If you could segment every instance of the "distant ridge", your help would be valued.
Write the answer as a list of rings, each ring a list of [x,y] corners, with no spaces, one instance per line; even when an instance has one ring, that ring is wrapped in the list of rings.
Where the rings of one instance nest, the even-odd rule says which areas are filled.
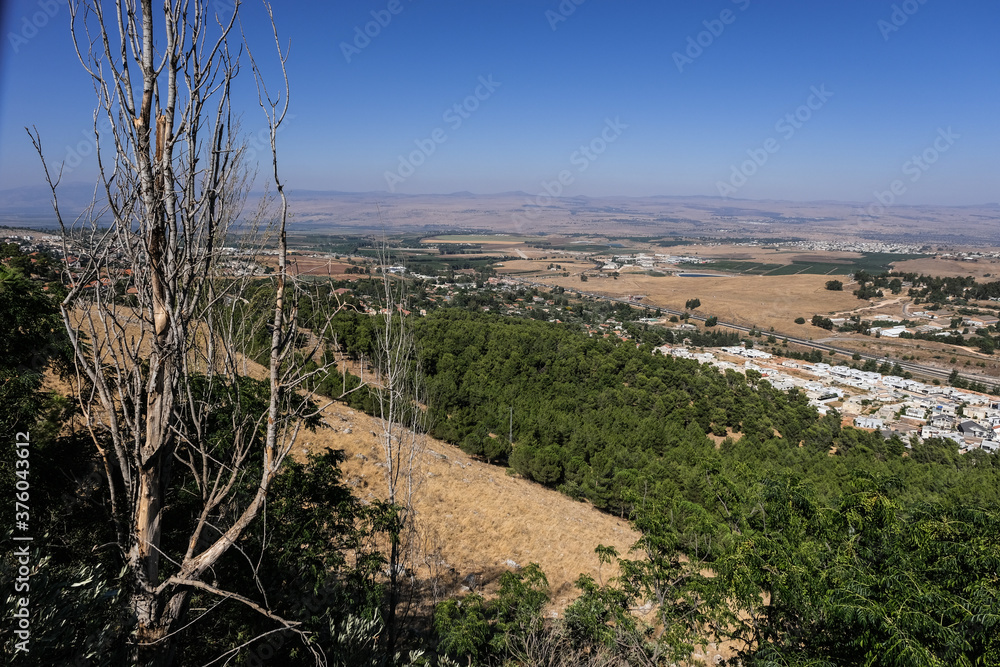
[[[460,229],[499,233],[547,233],[618,237],[673,237],[776,240],[793,239],[842,241],[848,239],[912,246],[937,245],[1000,246],[1000,204],[951,206],[914,204],[883,207],[867,202],[761,200],[726,198],[702,195],[604,196],[582,195],[551,197],[517,190],[488,195],[463,191],[441,194],[411,194],[382,191],[356,191],[287,189],[292,216],[291,231],[298,233],[426,233]],[[45,186],[0,190],[0,225],[51,228],[56,224],[51,205],[51,194]],[[60,210],[69,222],[90,206],[94,185],[70,182],[59,188]],[[250,193],[252,202],[260,193]]]
[[[770,204],[850,206],[867,205],[871,202],[846,201],[826,199],[811,200],[725,198],[714,195],[674,195],[662,194],[635,196],[623,195],[599,195],[578,194],[551,198],[552,202],[587,201],[638,201],[661,200],[678,202],[696,200],[730,204],[734,203],[763,205]],[[466,190],[447,193],[395,193],[384,190],[352,191],[287,188],[289,196],[311,198],[374,198],[386,200],[403,200],[459,198],[482,199],[539,197],[539,193],[531,193],[520,190],[491,193],[477,193]],[[0,213],[8,214],[17,212],[36,213],[41,206],[51,213],[51,191],[44,185],[0,189]],[[62,183],[58,189],[60,202],[89,204],[95,191],[94,183],[78,182]],[[942,204],[896,204],[890,208],[937,209],[1000,208],[1000,202],[988,202],[979,204],[946,205]],[[263,192],[252,192],[250,197],[261,196]],[[544,194],[547,203],[550,198]]]

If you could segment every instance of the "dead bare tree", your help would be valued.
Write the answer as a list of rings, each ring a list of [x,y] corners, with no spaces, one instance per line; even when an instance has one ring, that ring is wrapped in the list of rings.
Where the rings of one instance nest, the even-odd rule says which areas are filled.
[[[380,429],[378,435],[387,490],[387,502],[393,510],[393,525],[389,527],[388,582],[388,596],[385,621],[387,654],[394,654],[398,632],[397,613],[400,601],[402,578],[412,560],[407,554],[417,541],[410,538],[414,528],[413,495],[418,485],[417,467],[424,445],[420,374],[409,315],[406,309],[406,281],[389,271],[390,255],[383,238],[378,255],[380,320],[375,328],[373,362],[377,373],[376,408]]]
[[[285,53],[274,31],[282,82],[277,95],[267,88],[251,52],[247,50],[271,148],[266,173],[276,192],[256,207],[245,206],[255,174],[231,99],[246,44],[240,26],[241,0],[232,1],[221,16],[204,0],[167,0],[154,12],[152,0],[118,0],[113,6],[97,0],[70,2],[72,36],[80,61],[92,80],[97,99],[94,128],[99,175],[93,206],[82,216],[64,222],[56,197],[61,173],[46,166],[39,131],[29,132],[43,162],[62,232],[64,256],[79,255],[81,267],[65,266],[70,290],[61,310],[75,353],[79,406],[107,475],[118,543],[131,587],[130,607],[135,617],[134,664],[170,665],[175,659],[177,634],[188,624],[188,604],[195,591],[233,600],[273,620],[282,629],[302,632],[269,608],[266,598],[254,600],[219,587],[210,571],[265,510],[269,490],[305,420],[317,413],[299,390],[310,377],[329,368],[305,372],[303,361],[325,355],[298,347],[297,304],[310,295],[287,272],[285,235],[288,207],[278,168],[276,137],[286,118],[289,94]],[[176,468],[192,483],[197,499],[193,525],[184,525],[180,541],[164,542],[165,507]],[[265,246],[277,259],[276,272],[265,280],[259,276]],[[256,375],[266,389],[252,392],[237,379]],[[321,347],[328,332],[314,326],[311,338]],[[274,27],[269,4],[263,8]]]

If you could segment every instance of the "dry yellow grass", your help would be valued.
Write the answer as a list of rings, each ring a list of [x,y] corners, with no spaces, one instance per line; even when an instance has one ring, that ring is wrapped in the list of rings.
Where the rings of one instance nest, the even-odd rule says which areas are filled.
[[[958,277],[973,276],[978,279],[995,280],[1000,279],[1000,261],[983,259],[974,262],[934,258],[921,258],[894,263],[893,267],[896,271],[946,277]]]
[[[353,266],[345,262],[319,257],[312,257],[302,254],[291,254],[287,257],[289,274],[295,276],[310,275],[328,277],[344,280],[353,280],[359,278],[358,274],[349,274],[345,272]],[[278,262],[274,255],[264,255],[257,258],[259,263],[273,270],[277,270]]]
[[[432,566],[453,570],[462,578],[470,574],[487,579],[510,566],[508,560],[523,566],[532,562],[538,563],[548,577],[555,604],[559,609],[576,596],[573,582],[583,572],[599,577],[595,548],[600,544],[613,545],[624,555],[639,536],[625,521],[539,485],[506,473],[505,469],[473,459],[451,444],[427,438],[416,476],[419,482],[414,498],[417,529],[424,554],[417,554],[417,575],[422,578],[432,576]],[[385,498],[386,490],[383,468],[379,466],[378,424],[376,419],[335,402],[324,410],[323,420],[331,426],[303,436],[294,453],[298,456],[328,447],[343,450],[348,457],[343,467],[346,479],[360,499]],[[444,563],[430,562],[435,554]],[[603,577],[614,574],[605,567]]]
[[[497,576],[514,562],[522,566],[532,562],[538,563],[548,578],[552,602],[546,613],[560,614],[579,595],[572,583],[583,573],[604,581],[617,574],[617,567],[600,568],[593,549],[600,544],[613,546],[624,556],[640,536],[627,522],[534,483],[506,474],[504,469],[475,460],[454,446],[428,437],[417,474],[420,480],[414,499],[418,537],[415,561],[417,577],[426,580],[447,569],[445,580],[453,585],[441,591],[442,596],[460,594],[462,582],[470,573],[492,590]],[[334,403],[324,411],[324,419],[332,428],[306,434],[296,452],[297,456],[326,447],[344,450],[348,457],[343,467],[345,478],[361,499],[383,498],[385,493],[383,470],[378,464],[377,419]],[[735,655],[734,643],[710,644],[695,651],[694,659],[712,662]],[[647,623],[655,620],[646,614]]]
[[[697,313],[716,316],[722,320],[766,329],[773,326],[777,331],[795,331],[794,319],[801,316],[808,320],[813,314],[855,309],[861,302],[849,291],[831,291],[824,289],[829,277],[813,275],[777,276],[748,276],[709,278],[660,277],[631,273],[623,274],[617,279],[594,277],[582,283],[578,276],[566,278],[554,276],[545,281],[569,289],[616,297],[644,295],[643,304],[683,310],[686,300],[697,298],[702,302]]]

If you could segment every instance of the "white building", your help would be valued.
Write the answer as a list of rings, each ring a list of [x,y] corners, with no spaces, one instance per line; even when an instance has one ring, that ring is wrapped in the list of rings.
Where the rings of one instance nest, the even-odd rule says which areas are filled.
[[[885,427],[883,420],[877,418],[865,416],[860,416],[855,418],[854,422],[854,426],[858,428],[871,429],[876,429],[880,430]]]
[[[881,329],[880,336],[890,338],[899,338],[901,334],[908,331],[905,327],[901,326],[896,326],[891,328]]]
[[[924,425],[921,430],[921,436],[923,439],[934,438],[939,438],[950,439],[960,445],[965,445],[965,440],[964,435],[956,431],[945,430],[926,425]]]

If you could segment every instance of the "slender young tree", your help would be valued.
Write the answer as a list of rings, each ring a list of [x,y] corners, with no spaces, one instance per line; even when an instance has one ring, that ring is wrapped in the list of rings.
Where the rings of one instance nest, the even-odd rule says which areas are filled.
[[[380,274],[378,281],[379,300],[382,307],[375,333],[374,349],[377,387],[375,392],[376,408],[380,430],[378,435],[387,490],[386,502],[391,506],[393,525],[389,527],[388,597],[386,611],[386,643],[388,655],[394,654],[398,632],[397,612],[401,597],[402,577],[411,559],[407,557],[414,529],[413,496],[418,482],[417,467],[424,446],[420,372],[417,365],[412,328],[406,310],[406,282],[389,271],[390,255],[383,240],[379,254]]]
[[[266,509],[268,492],[305,421],[317,413],[299,390],[312,374],[326,373],[327,367],[304,371],[306,361],[327,356],[301,345],[304,338],[322,347],[327,331],[315,328],[325,303],[312,303],[312,336],[299,336],[296,325],[297,304],[311,296],[288,273],[286,259],[287,200],[279,173],[276,140],[289,108],[286,56],[274,30],[282,85],[276,93],[268,89],[240,28],[241,2],[237,0],[218,10],[206,0],[166,1],[155,9],[152,0],[70,2],[72,39],[97,96],[93,135],[99,172],[93,205],[83,216],[64,220],[57,198],[61,170],[47,167],[38,130],[29,131],[44,166],[62,232],[68,294],[60,310],[75,353],[79,407],[107,476],[118,546],[129,584],[129,606],[136,623],[132,664],[172,665],[180,632],[192,622],[188,604],[195,591],[241,603],[292,631],[297,626],[272,612],[265,599],[254,600],[224,589],[211,571]],[[241,132],[232,94],[241,66],[249,62],[270,145],[265,173],[275,192],[255,207],[245,205],[255,174],[249,147]],[[194,509],[177,525],[165,525],[184,478],[184,494],[195,496]],[[277,259],[276,271],[261,278],[264,248]],[[265,17],[275,26],[269,4],[264,4]],[[260,561],[247,554],[248,567]]]

